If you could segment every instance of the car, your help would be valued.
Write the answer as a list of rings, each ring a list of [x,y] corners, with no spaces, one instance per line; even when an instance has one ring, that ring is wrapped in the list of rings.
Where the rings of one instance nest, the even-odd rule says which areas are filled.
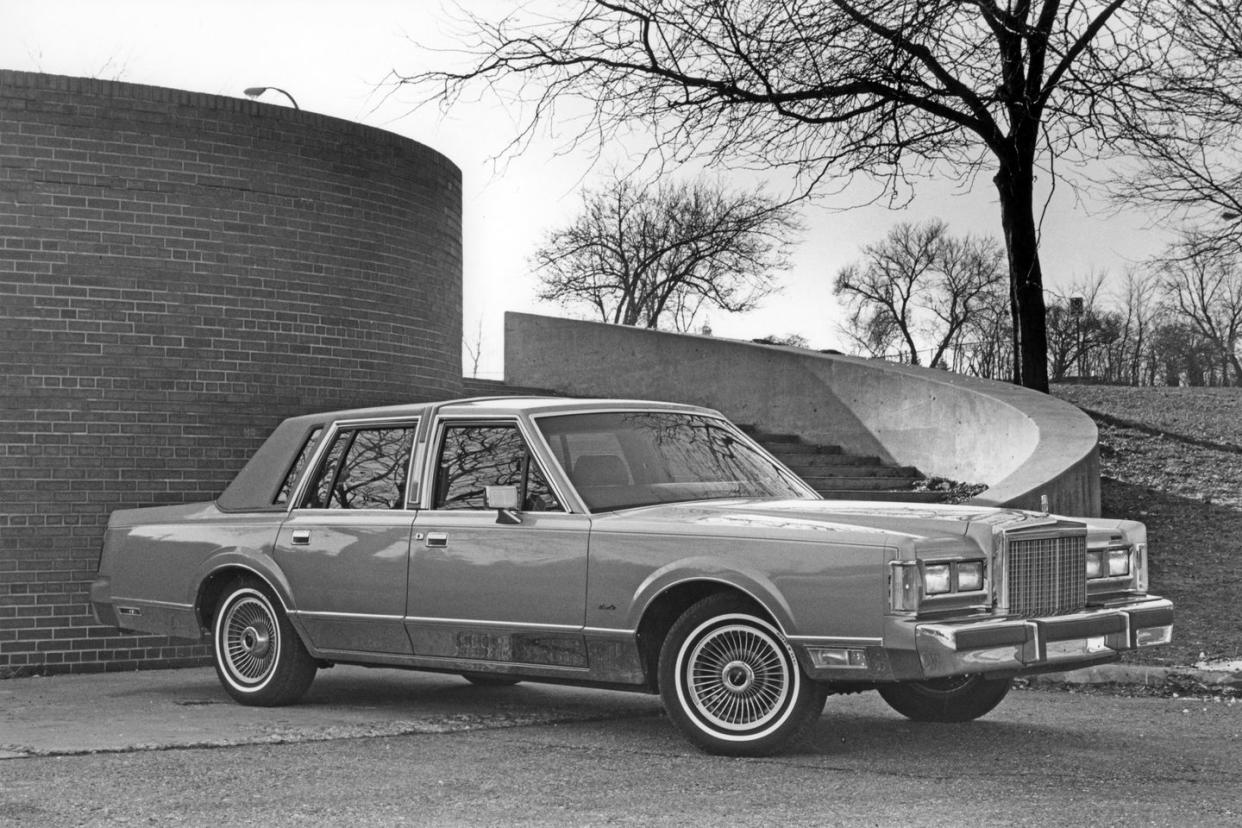
[[[1144,525],[1130,520],[1083,519],[998,507],[825,500],[724,417],[710,409],[668,402],[504,396],[296,416],[282,422],[214,502],[120,510],[111,514],[90,599],[99,622],[126,630],[211,641],[216,671],[226,693],[244,705],[276,706],[299,701],[321,667],[356,664],[456,673],[475,683],[554,682],[660,694],[671,721],[690,742],[709,753],[757,757],[790,748],[806,736],[832,693],[876,690],[895,711],[917,721],[963,722],[983,716],[1002,701],[1016,676],[1110,662],[1126,651],[1167,643],[1172,635],[1173,604],[1148,592],[1148,550]]]

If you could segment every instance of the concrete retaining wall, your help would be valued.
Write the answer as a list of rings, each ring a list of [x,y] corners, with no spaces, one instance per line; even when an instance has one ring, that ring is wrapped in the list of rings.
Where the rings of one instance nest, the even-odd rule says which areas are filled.
[[[643,398],[693,403],[715,408],[737,422],[776,432],[796,433],[811,441],[840,445],[852,452],[875,454],[893,463],[915,466],[926,475],[990,486],[975,502],[1038,509],[1045,495],[1053,512],[1097,516],[1100,510],[1097,432],[1092,421],[1072,405],[1017,386],[880,361],[694,335],[677,334],[509,312],[505,324],[505,377],[510,384],[550,388],[572,394]]]

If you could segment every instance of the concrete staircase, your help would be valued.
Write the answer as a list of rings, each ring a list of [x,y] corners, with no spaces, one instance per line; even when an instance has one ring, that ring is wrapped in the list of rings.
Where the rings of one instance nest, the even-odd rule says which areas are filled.
[[[825,498],[914,502],[939,502],[945,498],[945,492],[919,489],[919,484],[926,479],[915,467],[885,464],[879,457],[848,454],[840,446],[811,444],[795,434],[776,434],[762,431],[750,426],[742,426],[743,430]]]

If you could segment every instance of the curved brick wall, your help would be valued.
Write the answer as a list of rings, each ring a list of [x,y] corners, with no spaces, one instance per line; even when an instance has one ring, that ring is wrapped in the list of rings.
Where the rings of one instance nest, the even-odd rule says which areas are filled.
[[[354,123],[251,101],[112,82],[0,71],[0,565],[0,674],[132,668],[201,659],[205,650],[154,638],[126,636],[93,625],[87,599],[106,516],[113,508],[212,499],[276,422],[294,412],[441,398],[461,393],[461,173],[445,157],[408,139]]]

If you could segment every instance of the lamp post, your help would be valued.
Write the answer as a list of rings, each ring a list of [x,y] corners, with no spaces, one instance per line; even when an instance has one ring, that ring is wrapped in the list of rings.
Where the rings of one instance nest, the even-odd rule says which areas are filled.
[[[258,86],[244,89],[244,94],[249,97],[255,98],[268,91],[278,92],[286,96],[289,100],[296,111],[301,109],[291,94],[283,89],[269,86]]]

